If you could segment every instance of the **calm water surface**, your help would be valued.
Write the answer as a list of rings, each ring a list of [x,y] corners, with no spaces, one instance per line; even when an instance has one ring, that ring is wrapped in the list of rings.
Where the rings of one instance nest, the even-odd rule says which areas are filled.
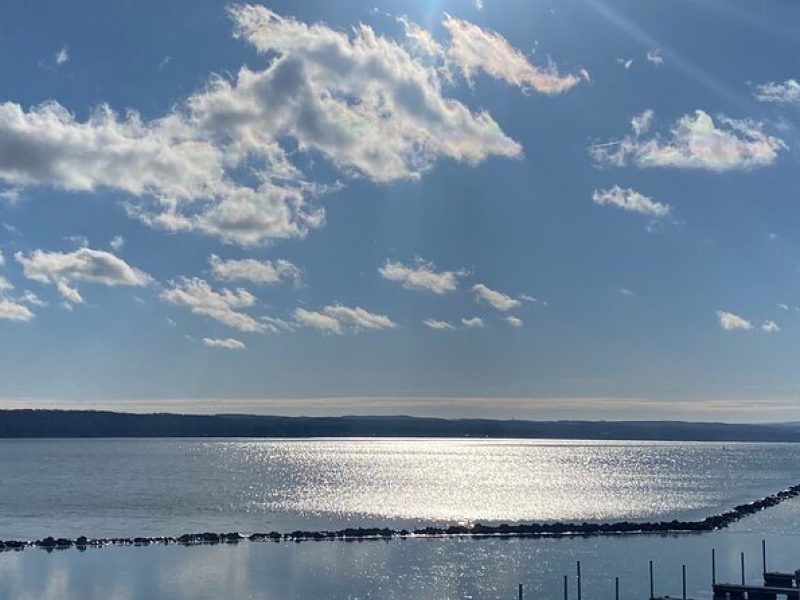
[[[0,441],[0,538],[54,535],[158,534],[209,529],[242,531],[382,522],[400,522],[646,518],[703,515],[800,481],[800,447],[790,445],[404,440],[211,441],[205,440]],[[624,600],[647,597],[647,560],[656,560],[657,592],[680,596],[680,564],[689,565],[689,592],[694,598],[710,599],[710,550],[717,548],[719,579],[738,580],[739,551],[748,552],[748,577],[756,582],[760,568],[760,539],[768,539],[770,568],[792,570],[800,567],[800,500],[792,500],[713,534],[673,536],[622,536],[526,540],[417,539],[359,542],[251,543],[215,546],[126,547],[48,552],[34,549],[0,554],[0,597],[29,599],[272,598],[515,598],[517,582],[526,585],[526,598],[561,599],[563,575],[574,573],[576,559],[584,563],[584,599],[613,599],[613,577],[621,577]]]
[[[332,528],[380,523],[398,526],[448,522],[635,520],[699,518],[800,481],[800,445],[677,443],[620,443],[563,441],[358,439],[314,440],[143,440],[0,440],[0,539],[87,535],[91,537],[177,534],[192,531],[257,531]]]

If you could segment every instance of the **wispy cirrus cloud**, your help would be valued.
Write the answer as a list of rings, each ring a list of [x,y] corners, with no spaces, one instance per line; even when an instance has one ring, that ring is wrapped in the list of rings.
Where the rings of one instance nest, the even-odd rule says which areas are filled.
[[[451,36],[451,43],[447,51],[447,58],[462,71],[466,79],[471,79],[476,71],[482,70],[492,77],[506,82],[522,89],[547,94],[560,94],[570,89],[581,81],[581,77],[571,74],[561,74],[552,62],[545,67],[537,66],[531,63],[523,53],[516,49],[502,36],[496,32],[484,29],[470,22],[446,15],[443,24]]]

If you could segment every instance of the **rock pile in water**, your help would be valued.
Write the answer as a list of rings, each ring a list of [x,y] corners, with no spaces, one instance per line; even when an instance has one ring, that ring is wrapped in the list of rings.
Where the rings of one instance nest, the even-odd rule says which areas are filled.
[[[224,533],[211,532],[184,534],[179,536],[141,537],[89,538],[82,536],[75,539],[47,537],[36,541],[0,540],[0,551],[19,550],[30,547],[38,547],[49,551],[74,547],[80,550],[111,545],[140,546],[155,544],[180,544],[184,545],[234,543],[247,540],[254,542],[309,541],[340,540],[349,541],[418,537],[442,537],[451,536],[474,537],[527,537],[586,536],[590,535],[706,532],[724,528],[745,517],[800,495],[800,483],[771,495],[734,507],[730,510],[695,521],[632,522],[628,521],[605,523],[543,523],[484,525],[479,523],[472,525],[454,525],[443,527],[429,526],[412,530],[370,527],[366,528],[348,528],[337,530],[310,531],[298,530],[286,533],[273,532],[265,533],[253,533],[245,537],[238,532]]]

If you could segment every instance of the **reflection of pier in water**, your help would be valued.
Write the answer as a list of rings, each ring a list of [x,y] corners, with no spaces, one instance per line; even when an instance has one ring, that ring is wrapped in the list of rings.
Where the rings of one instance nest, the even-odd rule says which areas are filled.
[[[716,579],[716,551],[712,548],[711,559],[713,600],[800,600],[800,569],[790,573],[767,571],[766,543],[763,539],[761,544],[762,572],[762,585],[747,584],[745,572],[745,552],[740,553],[741,575],[741,583],[718,583]],[[682,565],[682,596],[655,596],[654,562],[649,561],[649,600],[693,600],[687,596],[686,565]],[[576,562],[576,588],[577,600],[582,600],[581,561]],[[563,600],[570,600],[569,577],[565,574],[563,582]],[[615,576],[614,595],[616,600],[620,599],[620,578]],[[524,585],[518,584],[518,600],[524,600]]]

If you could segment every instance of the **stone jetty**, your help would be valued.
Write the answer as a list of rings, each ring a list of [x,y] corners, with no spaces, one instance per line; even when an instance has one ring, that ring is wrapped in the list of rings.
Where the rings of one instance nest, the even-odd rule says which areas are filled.
[[[491,537],[522,538],[635,534],[675,534],[708,532],[724,528],[743,518],[776,505],[786,500],[800,495],[800,484],[747,503],[736,506],[727,511],[694,521],[633,522],[629,521],[602,523],[564,523],[560,522],[544,523],[483,525],[479,523],[471,525],[429,526],[412,530],[372,527],[314,531],[298,530],[282,533],[274,531],[266,533],[252,533],[246,536],[237,532],[221,533],[210,532],[188,533],[178,536],[91,538],[81,536],[75,539],[48,537],[34,541],[0,540],[0,551],[12,551],[35,547],[50,551],[74,548],[81,550],[107,546],[138,546],[179,544],[184,545],[207,544],[234,544],[245,541],[256,542],[349,541],[402,539],[412,537],[469,537],[478,538]]]

